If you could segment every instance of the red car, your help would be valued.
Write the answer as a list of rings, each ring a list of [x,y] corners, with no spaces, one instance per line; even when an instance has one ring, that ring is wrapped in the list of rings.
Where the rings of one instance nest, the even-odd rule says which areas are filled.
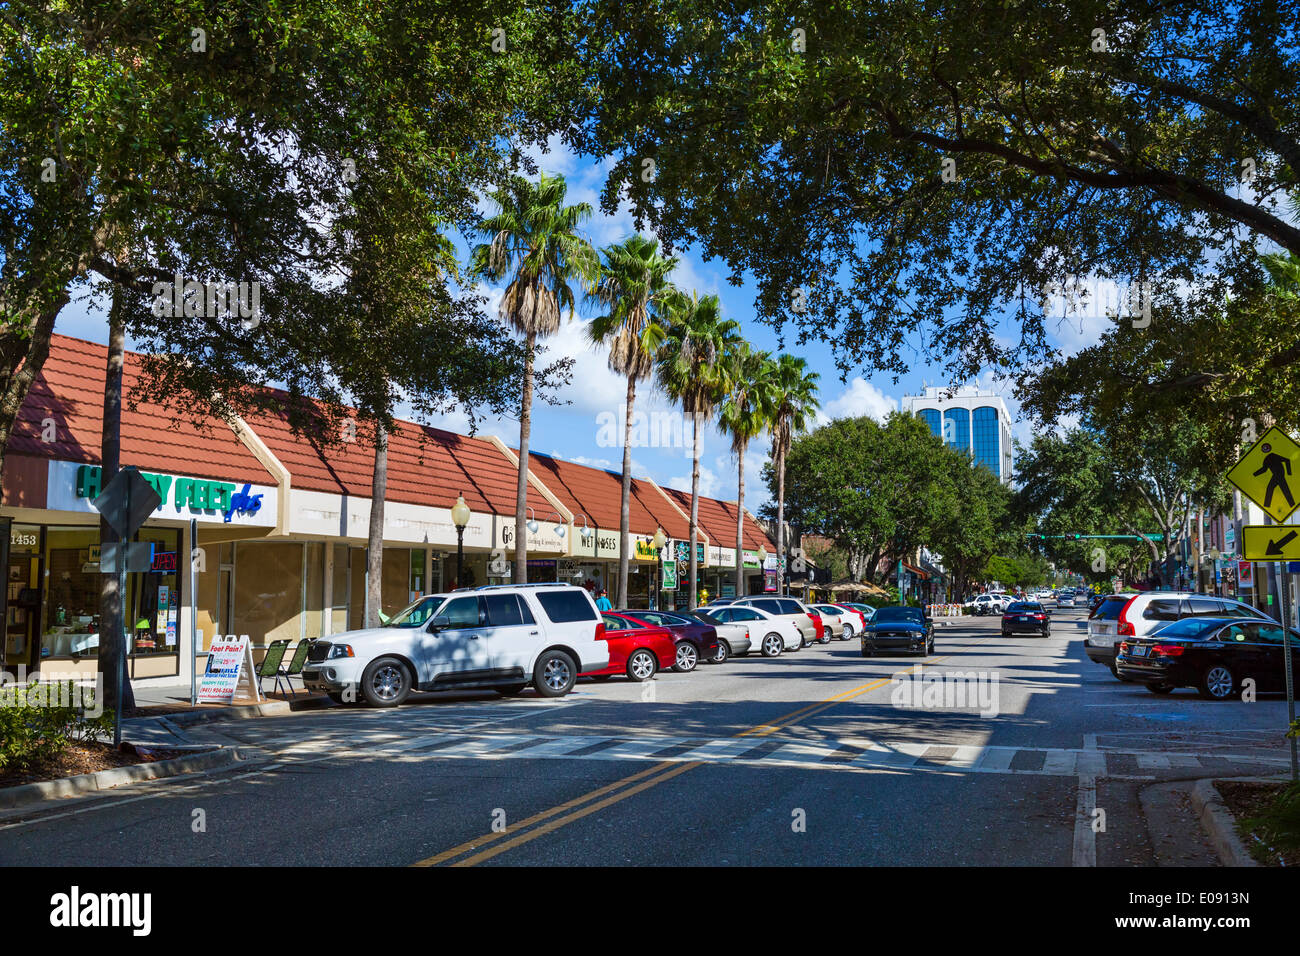
[[[584,672],[580,675],[606,680],[615,675],[624,674],[633,682],[643,682],[652,678],[659,669],[674,667],[676,660],[676,643],[671,632],[662,627],[650,626],[638,620],[607,612],[603,616],[605,637],[609,647],[609,662],[607,667],[599,670]]]

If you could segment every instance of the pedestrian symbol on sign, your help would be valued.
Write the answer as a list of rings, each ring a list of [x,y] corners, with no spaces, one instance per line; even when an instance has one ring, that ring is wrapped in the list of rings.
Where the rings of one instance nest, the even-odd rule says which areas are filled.
[[[1300,446],[1287,434],[1276,427],[1271,427],[1261,436],[1260,440],[1249,448],[1226,477],[1276,522],[1283,522],[1297,507],[1295,490],[1290,482],[1300,475]]]

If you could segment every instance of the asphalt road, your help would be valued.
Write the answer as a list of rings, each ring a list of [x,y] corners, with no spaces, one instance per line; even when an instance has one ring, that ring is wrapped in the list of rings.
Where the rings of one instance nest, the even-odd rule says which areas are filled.
[[[938,629],[934,656],[861,658],[856,643],[834,643],[771,659],[751,656],[683,675],[664,673],[648,684],[584,682],[563,700],[501,699],[494,694],[422,695],[397,710],[336,708],[196,727],[191,738],[257,747],[259,759],[231,771],[142,784],[0,822],[0,865],[480,865],[673,865],[834,864],[901,865],[1153,865],[1158,857],[1138,793],[1157,781],[1278,772],[1287,766],[1284,700],[1213,703],[1184,690],[1163,698],[1117,680],[1082,654],[1082,610],[1060,610],[1051,638],[1000,638],[997,619],[959,619]]]

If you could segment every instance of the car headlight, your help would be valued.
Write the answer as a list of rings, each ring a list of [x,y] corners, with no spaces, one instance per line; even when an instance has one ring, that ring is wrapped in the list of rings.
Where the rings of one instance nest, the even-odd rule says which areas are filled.
[[[331,647],[330,658],[341,658],[345,657],[350,658],[355,656],[354,652],[351,646],[346,644],[336,644]]]

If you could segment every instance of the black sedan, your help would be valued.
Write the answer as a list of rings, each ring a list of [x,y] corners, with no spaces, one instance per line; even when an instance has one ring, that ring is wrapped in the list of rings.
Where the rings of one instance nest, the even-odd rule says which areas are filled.
[[[1119,645],[1115,666],[1121,677],[1146,684],[1153,693],[1166,694],[1179,687],[1195,687],[1206,699],[1223,700],[1238,695],[1247,679],[1253,680],[1255,689],[1262,692],[1285,690],[1283,634],[1281,625],[1272,621],[1255,621],[1222,617],[1190,617],[1174,622],[1147,636],[1126,640]],[[1295,630],[1288,630],[1292,653],[1292,668],[1296,680],[1300,681],[1300,636]]]
[[[910,651],[924,655],[933,653],[934,645],[933,624],[920,608],[897,606],[886,606],[878,609],[874,617],[867,625],[861,637],[861,656],[873,656],[879,650]]]
[[[1001,624],[1001,635],[1006,638],[1019,633],[1035,634],[1045,637],[1050,636],[1051,621],[1050,614],[1043,604],[1035,602],[1017,602],[1008,606],[1003,614]]]

